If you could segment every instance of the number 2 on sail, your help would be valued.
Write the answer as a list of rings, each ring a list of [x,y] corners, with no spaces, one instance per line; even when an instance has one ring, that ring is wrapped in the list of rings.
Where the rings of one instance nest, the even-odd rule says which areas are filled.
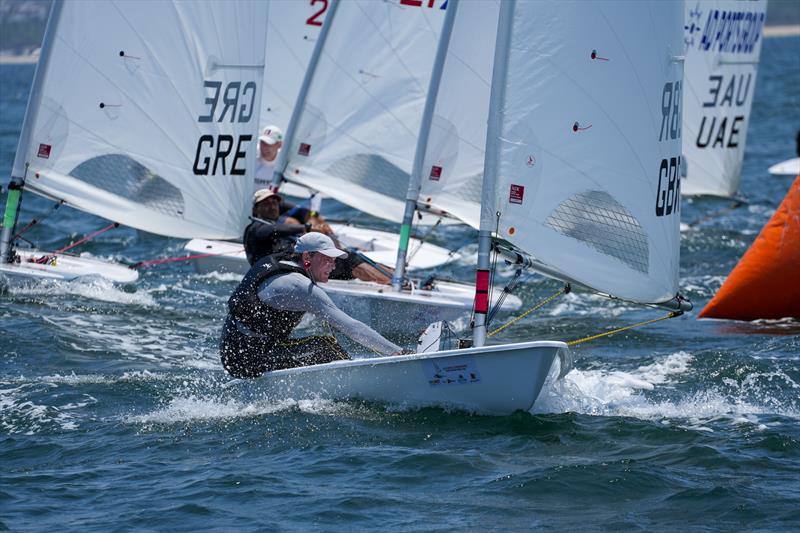
[[[322,3],[322,7],[310,17],[306,21],[306,25],[321,27],[324,23],[320,20],[317,20],[324,14],[328,7],[328,0],[310,0],[310,5],[313,6],[318,3]]]

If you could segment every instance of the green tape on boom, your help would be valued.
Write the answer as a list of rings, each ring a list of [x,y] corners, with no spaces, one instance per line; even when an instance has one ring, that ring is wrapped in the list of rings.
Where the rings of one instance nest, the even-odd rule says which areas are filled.
[[[3,222],[3,227],[9,228],[13,226],[15,222],[20,199],[21,191],[17,189],[10,189],[8,192],[7,200]]]
[[[410,225],[406,224],[402,224],[400,231],[400,236],[399,249],[404,250],[408,250],[408,245],[410,238]]]

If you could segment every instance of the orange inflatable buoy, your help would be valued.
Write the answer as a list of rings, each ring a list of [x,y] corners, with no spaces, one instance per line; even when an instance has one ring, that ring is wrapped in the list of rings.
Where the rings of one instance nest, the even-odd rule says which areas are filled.
[[[699,314],[698,318],[720,318],[740,320],[773,319],[788,317],[800,318],[800,177],[798,175],[778,209],[734,268],[717,293]]]

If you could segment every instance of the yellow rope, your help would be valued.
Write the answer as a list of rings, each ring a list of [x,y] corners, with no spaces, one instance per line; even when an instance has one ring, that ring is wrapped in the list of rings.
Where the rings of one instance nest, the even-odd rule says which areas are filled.
[[[519,316],[511,320],[505,324],[487,334],[487,337],[491,337],[493,336],[507,327],[515,323],[528,315],[534,311],[540,308],[560,295],[567,292],[566,286],[551,296],[540,302]]]
[[[662,317],[641,322],[583,338],[566,342],[568,346],[576,345],[581,343],[611,335],[623,331],[637,327],[646,325],[683,315],[683,311],[674,311]],[[524,318],[531,313],[542,307],[560,295],[571,291],[568,285],[554,294],[538,303],[534,306],[505,324],[487,334],[487,337],[491,337],[513,324]]]
[[[682,311],[674,311],[665,316],[641,322],[602,333],[571,341],[565,343],[569,346],[577,345],[581,343],[617,333],[622,331],[649,324],[675,317],[683,314]]]

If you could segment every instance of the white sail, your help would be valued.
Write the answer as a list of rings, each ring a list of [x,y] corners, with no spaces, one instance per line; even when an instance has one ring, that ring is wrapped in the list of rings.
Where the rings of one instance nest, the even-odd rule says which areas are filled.
[[[684,40],[686,45],[683,153],[686,160],[681,190],[683,195],[698,195],[733,196],[738,190],[763,35],[767,4],[767,0],[686,0]]]
[[[269,5],[269,21],[268,26],[261,117],[262,126],[274,124],[286,131],[292,111],[312,53],[330,5],[329,0],[270,0]]]
[[[404,202],[434,57],[444,14],[445,0],[418,2],[411,0],[352,0],[339,3],[336,12],[325,21],[330,26],[315,69],[290,142],[285,177],[319,191],[369,214],[398,222],[402,220]]]
[[[677,291],[679,248],[682,52],[682,5],[672,2],[544,2],[517,1],[509,14],[509,31],[498,39],[504,55],[495,69],[485,169],[495,202],[485,200],[481,214],[481,230],[490,230],[534,257],[542,271],[565,280],[573,280],[598,291],[641,302],[664,302],[674,297]]]
[[[419,197],[419,204],[436,211],[443,211],[476,228],[480,225],[481,188],[486,140],[486,125],[488,117],[495,41],[499,11],[499,1],[466,2],[459,4],[443,69],[422,170]]]
[[[101,2],[78,0],[61,4],[46,64],[40,65],[36,90],[30,102],[13,170],[15,176],[27,175],[26,187],[38,193],[63,200],[74,207],[145,231],[178,237],[238,238],[245,221],[256,153],[265,48],[267,5],[261,1],[147,2]]]

